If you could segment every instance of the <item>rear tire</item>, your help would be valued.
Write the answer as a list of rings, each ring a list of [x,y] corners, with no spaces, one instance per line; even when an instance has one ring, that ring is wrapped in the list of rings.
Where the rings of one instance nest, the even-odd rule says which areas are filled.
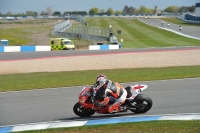
[[[149,96],[142,94],[138,94],[140,95],[137,95],[135,99],[130,103],[130,107],[135,109],[130,109],[131,111],[137,113],[137,114],[142,113],[144,113],[150,110],[153,104],[152,100]]]
[[[95,112],[96,111],[88,108],[86,108],[82,107],[80,103],[78,102],[74,105],[73,109],[74,113],[78,116],[83,117],[88,117],[94,114]]]

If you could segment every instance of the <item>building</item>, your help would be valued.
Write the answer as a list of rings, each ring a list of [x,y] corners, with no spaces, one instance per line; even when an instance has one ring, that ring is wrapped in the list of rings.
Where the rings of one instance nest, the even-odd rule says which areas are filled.
[[[196,3],[196,7],[195,11],[196,17],[200,17],[200,3]]]

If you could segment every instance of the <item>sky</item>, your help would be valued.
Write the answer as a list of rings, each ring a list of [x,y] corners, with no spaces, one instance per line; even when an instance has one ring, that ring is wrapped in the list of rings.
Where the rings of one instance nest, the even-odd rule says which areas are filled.
[[[112,8],[114,11],[119,10],[123,10],[123,9],[125,5],[134,7],[137,9],[141,7],[139,6],[144,6],[153,10],[156,5],[158,9],[163,10],[167,7],[170,6],[189,6],[196,5],[196,3],[200,3],[200,0],[0,0],[0,13],[5,14],[8,12],[10,12],[14,14],[21,13],[26,13],[26,11],[34,11],[40,13],[43,11],[46,11],[47,7],[51,7],[52,11],[52,12],[57,11],[61,11],[62,14],[66,11],[86,11],[88,12],[91,8],[96,7],[100,10],[103,9],[106,11],[108,8]]]

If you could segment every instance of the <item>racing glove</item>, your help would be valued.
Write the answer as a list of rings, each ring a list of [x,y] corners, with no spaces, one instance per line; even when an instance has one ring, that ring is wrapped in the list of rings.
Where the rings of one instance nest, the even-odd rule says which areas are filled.
[[[94,98],[96,95],[95,86],[91,86],[92,91],[93,93],[92,92]]]

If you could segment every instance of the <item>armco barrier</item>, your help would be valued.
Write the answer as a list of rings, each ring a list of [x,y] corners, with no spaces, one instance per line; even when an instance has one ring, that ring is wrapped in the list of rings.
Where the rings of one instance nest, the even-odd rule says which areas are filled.
[[[0,52],[29,52],[44,51],[51,51],[51,46],[0,46]]]
[[[119,49],[121,48],[120,45],[90,45],[89,48],[89,50],[106,50]]]

